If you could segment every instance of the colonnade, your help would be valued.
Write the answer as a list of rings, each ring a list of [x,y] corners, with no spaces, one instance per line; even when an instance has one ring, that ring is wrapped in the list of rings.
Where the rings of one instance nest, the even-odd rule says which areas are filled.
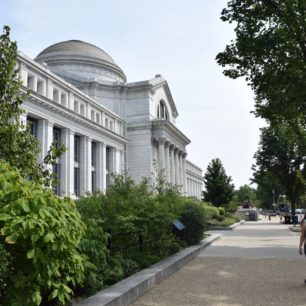
[[[184,150],[179,148],[164,137],[161,137],[154,141],[155,147],[157,153],[154,159],[158,162],[159,167],[159,171],[164,171],[167,181],[173,184],[182,186],[182,192],[186,192],[186,171],[185,167],[187,154]]]
[[[199,199],[203,198],[202,197],[202,187],[203,183],[200,181],[192,179],[187,177],[187,191],[188,189],[187,195],[190,196],[195,197]]]
[[[58,179],[58,183],[55,187],[55,192],[61,196],[69,196],[76,197],[85,195],[88,192],[93,192],[97,190],[105,191],[112,179],[110,174],[123,172],[124,166],[124,151],[109,145],[104,142],[95,140],[88,136],[79,134],[68,128],[58,127],[48,120],[44,119],[37,119],[28,118],[28,122],[36,127],[32,131],[41,143],[41,151],[38,159],[39,163],[43,163],[43,160],[55,139],[55,130],[59,138],[60,143],[64,145],[67,149],[61,156],[57,162],[56,166],[49,170],[54,173]]]

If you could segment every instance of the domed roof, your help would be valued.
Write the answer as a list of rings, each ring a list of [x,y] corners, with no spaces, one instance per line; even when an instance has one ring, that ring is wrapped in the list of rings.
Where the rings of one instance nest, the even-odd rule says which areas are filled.
[[[105,66],[118,73],[126,80],[124,73],[120,67],[116,63],[105,51],[89,43],[78,40],[70,40],[68,41],[60,42],[52,45],[43,50],[35,59],[36,61],[41,62],[45,62],[49,65],[50,64],[57,64],[61,62],[73,61],[91,63],[100,66]]]

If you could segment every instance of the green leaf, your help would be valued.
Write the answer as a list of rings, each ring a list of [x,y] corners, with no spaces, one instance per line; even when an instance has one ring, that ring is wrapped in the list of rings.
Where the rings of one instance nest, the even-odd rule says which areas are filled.
[[[56,298],[58,295],[58,289],[54,289],[51,293],[49,297],[50,300]]]
[[[42,301],[42,297],[39,291],[35,291],[32,296],[32,300],[36,305],[40,305],[41,301]]]
[[[28,251],[27,254],[27,258],[30,259],[34,257],[35,251],[36,250],[32,249]]]
[[[16,242],[12,235],[11,236],[7,236],[5,240],[6,243],[11,244],[15,244]]]
[[[0,221],[7,221],[12,219],[14,218],[10,215],[6,214],[2,213],[4,214],[0,214]]]
[[[22,207],[24,211],[25,212],[29,212],[30,210],[28,205],[23,199],[22,201],[21,199],[20,204]]]

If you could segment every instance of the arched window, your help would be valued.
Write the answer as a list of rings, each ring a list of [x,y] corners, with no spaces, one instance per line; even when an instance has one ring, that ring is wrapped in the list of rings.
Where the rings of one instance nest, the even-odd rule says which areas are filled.
[[[168,111],[164,102],[164,101],[161,100],[159,103],[159,104],[157,108],[157,118],[161,119],[165,119],[168,120]]]

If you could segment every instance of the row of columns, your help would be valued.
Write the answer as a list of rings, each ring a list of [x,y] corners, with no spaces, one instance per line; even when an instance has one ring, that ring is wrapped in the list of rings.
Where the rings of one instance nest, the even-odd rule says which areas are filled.
[[[197,181],[189,178],[187,178],[187,184],[188,196],[196,197],[197,199],[201,200],[202,196],[202,182]]]
[[[186,192],[186,168],[185,170],[186,156],[187,154],[182,150],[176,147],[172,144],[166,139],[162,137],[157,140],[158,158],[157,160],[159,165],[159,170],[165,172],[165,176],[168,182],[178,185],[182,185],[182,192]]]
[[[60,158],[59,163],[60,165],[59,196],[76,196],[75,191],[76,184],[78,184],[79,195],[82,196],[89,192],[94,191],[93,187],[102,191],[106,190],[111,173],[119,173],[123,171],[124,167],[124,154],[122,150],[107,146],[104,142],[94,141],[95,145],[93,148],[92,144],[93,140],[89,137],[84,135],[77,135],[71,130],[67,128],[60,128],[61,142],[67,149]],[[42,163],[53,141],[53,132],[54,124],[46,119],[41,119],[37,121],[37,137],[41,144],[41,152],[39,156],[39,163]],[[75,136],[77,136],[79,140],[79,160],[75,161]],[[78,178],[79,182],[75,182],[76,177],[75,172],[78,168],[79,177]],[[94,183],[92,180],[92,173],[94,172]],[[92,149],[96,150],[93,155]],[[94,157],[95,161],[92,161],[92,157]]]

